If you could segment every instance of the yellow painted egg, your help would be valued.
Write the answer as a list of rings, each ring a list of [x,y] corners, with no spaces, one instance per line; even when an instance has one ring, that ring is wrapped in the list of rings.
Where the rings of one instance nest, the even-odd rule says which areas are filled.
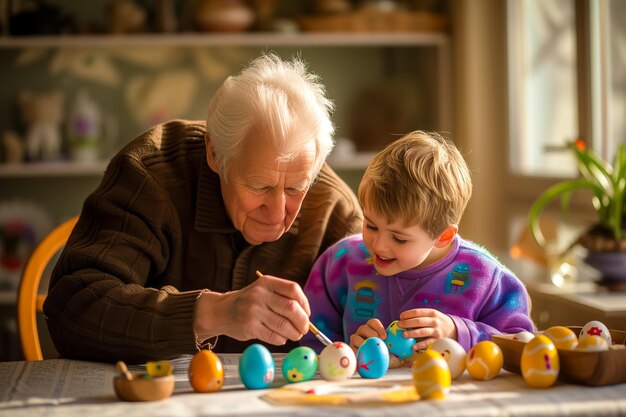
[[[612,338],[609,330],[606,325],[599,321],[594,320],[590,321],[583,326],[579,335],[579,343],[585,338],[591,336],[598,336],[603,338],[606,342],[609,347],[612,343]]]
[[[593,352],[607,351],[609,348],[608,342],[600,336],[593,335],[581,338],[576,348],[576,350],[580,351]]]
[[[429,346],[429,348],[439,352],[449,365],[451,377],[454,379],[458,378],[465,370],[466,363],[466,353],[464,349],[457,341],[450,338],[442,338],[437,340]]]
[[[566,327],[562,326],[552,326],[544,331],[543,334],[551,340],[554,344],[557,349],[574,349],[578,343],[578,339],[575,333],[570,329]]]
[[[521,371],[524,379],[528,386],[535,388],[546,388],[552,386],[557,380],[560,368],[558,352],[553,342],[546,335],[538,335],[525,345],[522,352],[521,363]]]
[[[422,399],[443,399],[449,392],[451,384],[451,376],[449,367],[446,361],[438,351],[431,349],[427,349],[418,353],[417,357],[413,364],[412,373],[416,390]]]
[[[466,356],[466,368],[468,372],[474,379],[481,380],[490,380],[499,374],[503,364],[503,355],[498,345],[491,341],[484,340],[474,345],[470,350]]]

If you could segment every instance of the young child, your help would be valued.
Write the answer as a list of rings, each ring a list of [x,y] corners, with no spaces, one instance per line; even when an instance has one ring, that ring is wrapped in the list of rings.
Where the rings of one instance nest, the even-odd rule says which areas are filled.
[[[463,239],[458,233],[458,224],[472,192],[470,175],[464,159],[453,144],[438,134],[415,131],[392,143],[373,158],[365,172],[358,191],[358,197],[364,213],[363,235],[348,236],[327,249],[315,263],[304,289],[312,311],[310,320],[333,341],[348,341],[355,351],[368,337],[376,336],[386,340],[386,327],[395,320],[399,320],[398,326],[405,329],[405,337],[424,338],[412,346],[414,350],[424,349],[436,339],[446,337],[456,339],[467,351],[479,341],[489,339],[494,334],[534,331],[534,326],[529,316],[529,299],[523,283],[483,247]],[[309,332],[301,342],[319,351],[323,347]]]

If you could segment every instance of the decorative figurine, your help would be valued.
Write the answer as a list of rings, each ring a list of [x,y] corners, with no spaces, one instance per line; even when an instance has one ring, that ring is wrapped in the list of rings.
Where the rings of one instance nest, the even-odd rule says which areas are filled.
[[[61,91],[55,91],[39,94],[27,90],[20,93],[19,100],[21,107],[22,117],[27,126],[27,130],[25,138],[26,153],[29,161],[46,160],[44,161],[60,159],[61,154],[61,135],[60,128],[63,117],[63,108],[64,96]]]

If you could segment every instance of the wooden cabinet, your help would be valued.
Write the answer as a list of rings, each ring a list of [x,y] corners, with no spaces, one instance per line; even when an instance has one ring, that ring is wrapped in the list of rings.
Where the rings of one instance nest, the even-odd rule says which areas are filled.
[[[552,326],[584,326],[588,321],[597,320],[602,322],[610,329],[626,331],[626,293],[601,291],[595,284],[587,283],[573,286],[565,289],[556,287],[550,284],[534,284],[527,286],[532,302],[531,316],[539,330],[544,330]]]

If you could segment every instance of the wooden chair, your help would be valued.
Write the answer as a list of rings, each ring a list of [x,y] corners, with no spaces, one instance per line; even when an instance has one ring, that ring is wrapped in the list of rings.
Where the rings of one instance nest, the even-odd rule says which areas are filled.
[[[30,256],[23,271],[18,291],[17,314],[18,328],[24,359],[30,361],[43,359],[37,325],[37,312],[43,312],[43,305],[46,295],[38,293],[40,283],[46,267],[51,259],[65,244],[79,217],[75,216],[55,228],[38,244]]]

